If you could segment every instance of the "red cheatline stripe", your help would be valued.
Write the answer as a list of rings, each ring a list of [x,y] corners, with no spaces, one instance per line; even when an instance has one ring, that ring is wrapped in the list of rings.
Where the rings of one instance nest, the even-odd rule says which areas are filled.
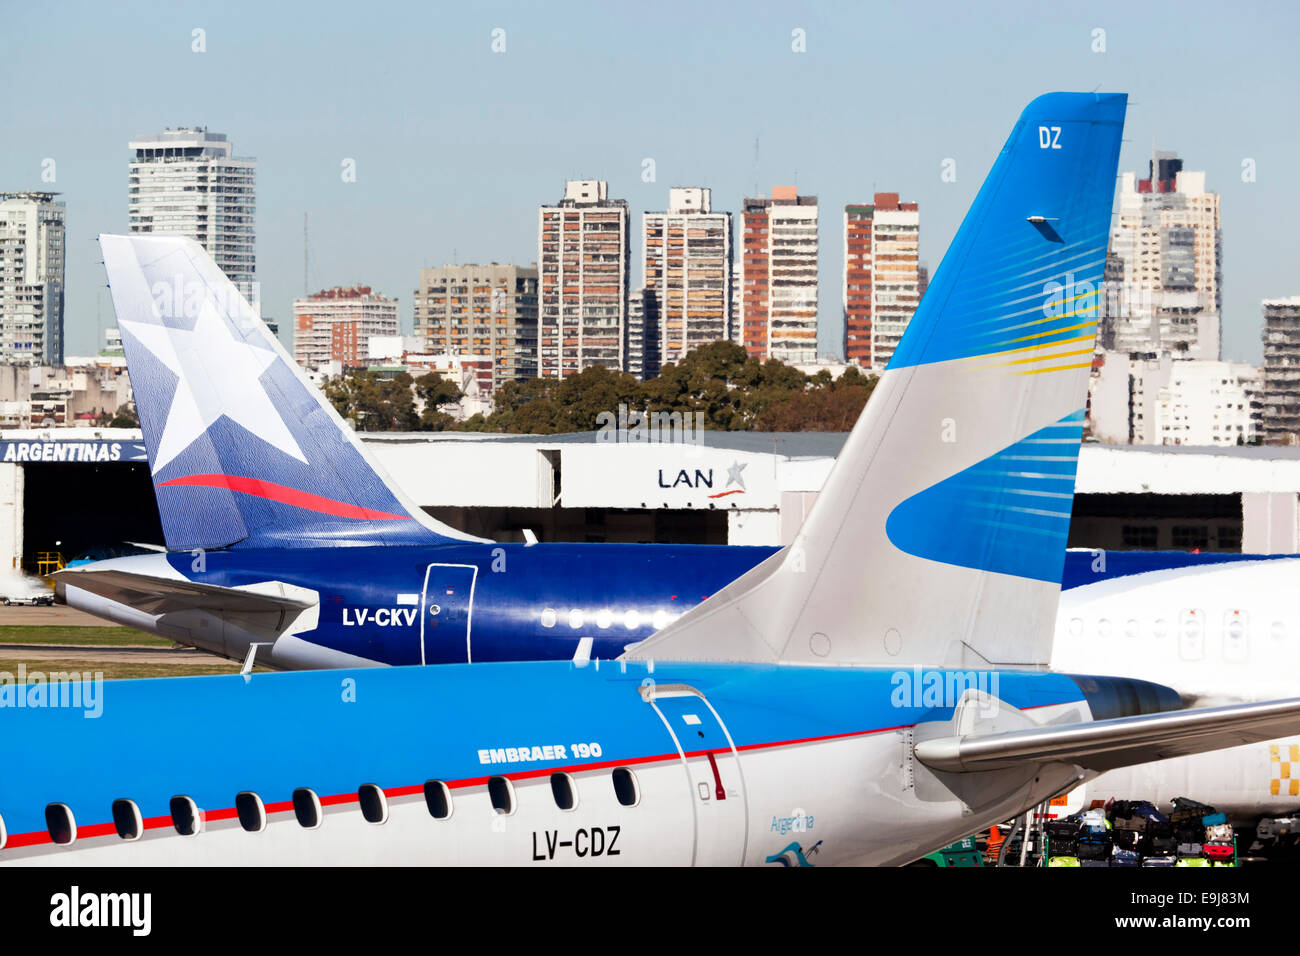
[[[744,489],[733,489],[733,490],[717,493],[707,496],[708,498],[713,499],[740,493],[744,493]]]
[[[680,755],[675,752],[661,754],[550,767],[504,773],[513,781],[545,776],[558,772],[577,773],[680,759]],[[738,750],[764,749],[881,733],[898,728],[877,729],[765,743],[742,745]],[[53,843],[46,830],[10,835],[5,847],[10,848]],[[491,775],[442,781],[450,790],[486,785]],[[422,794],[424,787],[422,783],[383,789],[384,794],[390,798]],[[235,807],[201,811],[206,823],[237,817]],[[322,805],[357,802],[357,793],[349,793],[320,797]],[[172,826],[171,816],[148,817],[143,821],[145,830]],[[283,801],[263,805],[267,815],[292,809],[292,801]],[[112,823],[79,827],[78,838],[91,835],[91,829],[114,832]],[[687,758],[705,755],[709,750],[687,752]],[[723,752],[731,748],[723,748],[715,752]]]
[[[162,482],[157,486],[190,486],[222,488],[287,504],[307,510],[347,518],[377,520],[405,520],[408,516],[388,513],[345,503],[260,479],[218,474],[202,474],[181,477]]]
[[[515,780],[546,776],[558,772],[578,773],[623,766],[629,766],[678,759],[680,754],[672,753],[540,768],[532,770],[508,772],[503,775]],[[892,732],[912,725],[898,726],[793,739],[738,745],[736,751],[750,751],[822,742]],[[35,831],[9,836],[4,848],[12,848],[53,843],[47,831]],[[383,789],[384,794],[390,798],[422,794],[424,787],[422,783]],[[450,789],[485,785],[491,777],[485,776],[441,781]],[[205,821],[217,821],[237,817],[234,807],[201,811]],[[78,827],[78,838],[115,832],[111,823]],[[357,793],[348,793],[319,797],[323,806],[358,801]],[[172,826],[171,816],[148,817],[143,821],[145,830]],[[263,805],[268,815],[292,809],[292,800]],[[689,758],[725,752],[728,748],[689,751],[684,755]],[[1061,701],[1022,708],[1026,710],[1071,703]]]

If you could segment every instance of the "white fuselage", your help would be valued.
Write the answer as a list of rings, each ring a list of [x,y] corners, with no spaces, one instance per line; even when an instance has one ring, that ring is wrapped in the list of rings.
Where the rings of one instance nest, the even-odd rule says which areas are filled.
[[[1300,688],[1300,558],[1283,558],[1171,569],[1111,579],[1062,592],[1051,669],[1074,674],[1100,673],[1155,681],[1176,689],[1190,705],[1201,706],[1293,697]],[[1289,738],[1112,771],[1075,789],[1069,807],[1109,799],[1146,799],[1167,804],[1174,797],[1186,796],[1211,805],[1240,819],[1292,812],[1300,805],[1300,738]]]
[[[716,754],[717,778],[707,757],[679,753],[632,765],[638,797],[632,806],[620,802],[608,765],[571,773],[575,808],[560,810],[548,774],[512,778],[513,812],[499,813],[483,780],[452,783],[449,815],[434,819],[421,790],[388,796],[384,822],[367,822],[355,798],[325,805],[317,827],[302,827],[290,802],[267,803],[265,829],[249,833],[229,810],[204,820],[197,834],[180,836],[169,818],[155,818],[138,839],[124,840],[112,831],[79,836],[70,846],[9,847],[0,852],[0,863],[35,865],[503,865],[526,866],[601,865],[890,865],[908,862],[1062,791],[1078,774],[1077,768],[1056,764],[1004,773],[959,775],[974,788],[957,798],[911,759],[912,728]],[[1077,702],[1036,709],[1034,722],[1088,719],[1087,705]],[[727,798],[717,800],[717,780],[722,780]]]

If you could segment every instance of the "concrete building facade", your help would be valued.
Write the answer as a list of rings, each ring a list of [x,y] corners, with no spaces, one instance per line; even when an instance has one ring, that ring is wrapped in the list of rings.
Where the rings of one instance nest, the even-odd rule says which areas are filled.
[[[131,233],[160,233],[181,235],[197,240],[251,303],[257,306],[255,239],[255,158],[236,157],[227,135],[196,128],[169,129],[139,138],[128,144],[134,155],[129,165],[129,226]]]
[[[1264,444],[1300,445],[1300,296],[1263,300],[1264,325],[1263,334],[1264,362],[1261,401],[1261,434]]]
[[[1106,275],[1112,286],[1112,299],[1103,310],[1100,337],[1107,348],[1122,352],[1171,352],[1186,358],[1219,359],[1220,353],[1222,258],[1219,195],[1207,191],[1205,173],[1184,170],[1182,160],[1172,153],[1160,152],[1152,158],[1148,179],[1139,180],[1132,171],[1122,175],[1118,207],[1110,238],[1110,253],[1115,262],[1108,261]]]
[[[489,359],[492,371],[488,389],[489,394],[506,381],[521,381],[538,375],[538,270],[536,265],[491,264],[451,265],[419,270],[419,284],[414,296],[414,330],[425,351]]]
[[[687,353],[703,345],[728,338],[731,308],[732,222],[731,213],[711,211],[711,190],[704,187],[674,187],[669,190],[669,209],[665,212],[643,213],[642,269],[646,313],[654,316],[658,334],[658,366],[678,361]]]
[[[628,310],[624,349],[625,357],[624,369],[642,382],[657,377],[660,371],[659,353],[659,307],[658,298],[648,293],[644,287],[638,287],[629,293]]]
[[[57,193],[29,191],[0,194],[0,365],[62,365],[64,354],[64,286],[66,262],[66,212],[64,203],[55,199]]]
[[[0,418],[5,428],[56,428],[93,427],[105,418],[111,419],[117,410],[132,403],[133,398],[124,358],[110,356],[68,357],[66,367],[5,365],[0,366]]]
[[[1259,435],[1261,371],[1248,363],[1209,360],[1180,359],[1168,352],[1140,354],[1101,352],[1095,358],[1090,384],[1087,427],[1092,438],[1112,444],[1214,446],[1253,444]]]
[[[368,348],[372,336],[395,336],[399,334],[398,303],[395,299],[373,292],[369,286],[357,286],[350,288],[337,287],[294,300],[294,358],[302,367],[313,371],[332,361],[338,362],[343,369],[366,366],[369,357]]]
[[[844,345],[846,360],[866,368],[881,370],[887,365],[924,292],[925,280],[919,257],[919,208],[917,203],[901,203],[897,193],[875,193],[872,204],[849,204],[844,211],[844,257],[842,289],[845,329]]]
[[[742,214],[742,300],[740,340],[751,356],[762,359],[774,358],[794,364],[817,360],[818,258],[818,208],[816,196],[800,196],[794,186],[774,186],[771,198],[746,198]]]
[[[608,183],[597,180],[567,181],[564,196],[557,204],[539,208],[538,376],[563,379],[594,364],[620,370],[624,365],[630,254],[629,232],[630,213],[627,201],[608,199]]]

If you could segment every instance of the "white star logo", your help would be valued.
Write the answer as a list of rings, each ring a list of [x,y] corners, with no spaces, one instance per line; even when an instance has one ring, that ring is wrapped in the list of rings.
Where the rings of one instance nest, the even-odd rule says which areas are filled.
[[[727,469],[728,479],[727,483],[725,487],[729,487],[734,483],[739,485],[741,490],[745,490],[745,483],[740,473],[746,468],[748,463],[741,463],[737,461]]]
[[[192,330],[121,320],[118,324],[177,376],[178,380],[157,449],[153,469],[158,472],[202,436],[222,416],[303,463],[308,462],[259,379],[278,356],[273,351],[257,348],[237,339],[209,299],[204,301]]]

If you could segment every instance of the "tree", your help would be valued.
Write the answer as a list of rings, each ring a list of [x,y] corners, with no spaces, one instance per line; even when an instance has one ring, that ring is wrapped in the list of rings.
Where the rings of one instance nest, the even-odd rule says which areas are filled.
[[[641,384],[630,374],[596,365],[563,379],[535,378],[520,382],[506,382],[496,390],[493,413],[448,426],[459,430],[533,434],[547,434],[594,430],[600,413],[616,413],[622,404],[631,412],[701,414],[705,428],[717,430],[838,431],[851,429],[877,382],[852,365],[836,380],[824,369],[811,377],[777,359],[762,361],[750,356],[742,346],[724,339],[699,347],[676,362],[664,365],[659,376]]]
[[[594,430],[599,426],[598,417],[602,412],[617,413],[620,404],[638,410],[644,407],[643,385],[630,374],[598,365],[594,365],[562,380],[537,378],[522,382],[506,382],[496,391],[495,411],[486,418],[460,426],[465,430],[480,430],[527,434],[549,434]]]
[[[434,370],[414,380],[415,395],[423,405],[419,418],[419,429],[424,430],[444,430],[454,427],[456,421],[454,417],[441,409],[442,405],[457,403],[463,399],[464,393],[459,387]]]
[[[851,366],[836,380],[832,381],[828,371],[823,370],[812,377],[812,386],[770,406],[758,420],[758,430],[782,432],[805,431],[809,432],[850,431],[860,416],[876,385],[877,377],[863,375],[855,366]]]
[[[113,428],[139,428],[139,422],[135,407],[131,404],[123,404],[109,420],[103,424]],[[101,424],[100,419],[108,418],[107,413],[103,413],[95,424]]]
[[[359,431],[415,431],[420,423],[416,412],[412,377],[406,371],[387,378],[376,372],[363,369],[352,369],[339,378],[326,383],[325,393],[340,415],[350,420]]]
[[[748,355],[744,347],[721,339],[686,354],[678,363],[665,364],[659,377],[644,384],[650,411],[703,412],[707,428],[722,430],[744,430],[753,428],[757,419],[771,404],[785,399],[806,386],[807,378],[802,372],[777,360],[762,362]]]

